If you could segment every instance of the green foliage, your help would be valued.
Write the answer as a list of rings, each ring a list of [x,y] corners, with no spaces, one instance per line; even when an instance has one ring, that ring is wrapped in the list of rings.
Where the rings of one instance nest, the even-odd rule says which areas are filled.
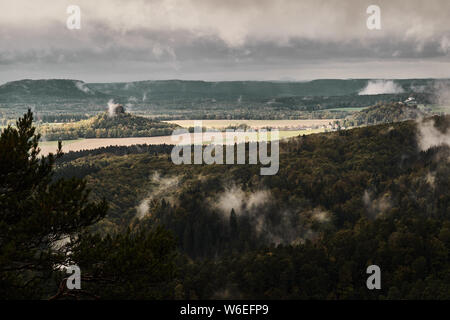
[[[0,141],[1,160],[0,211],[0,266],[1,296],[9,298],[47,298],[56,291],[54,283],[65,276],[56,268],[64,264],[78,264],[82,271],[82,291],[68,292],[62,287],[53,298],[127,298],[150,299],[172,298],[201,299],[218,298],[315,299],[450,299],[450,249],[450,187],[449,146],[443,145],[420,151],[417,142],[418,132],[414,120],[294,138],[280,144],[280,170],[276,176],[260,176],[258,165],[173,165],[166,146],[108,148],[69,154],[58,159],[57,175],[51,174],[55,157],[37,158],[38,135],[34,134],[30,113],[14,127],[9,127],[3,131]],[[366,289],[366,266],[378,264],[382,271],[382,291]],[[444,134],[450,127],[450,117],[434,117],[436,128]],[[100,221],[105,212],[103,203],[96,204],[89,201],[104,199],[110,203],[109,215]],[[84,178],[92,193],[88,198],[84,182],[76,179],[58,180],[75,176]],[[72,234],[69,244],[61,247],[54,244]]]
[[[107,203],[103,200],[93,202],[85,181],[77,178],[63,179],[54,177],[54,166],[56,158],[62,155],[60,147],[56,156],[39,157],[38,142],[40,138],[32,124],[32,114],[29,110],[26,115],[17,121],[16,127],[9,126],[1,132],[0,140],[0,299],[121,298],[170,298],[174,295],[175,257],[175,243],[172,235],[162,228],[138,229],[118,234],[99,235],[93,232],[93,226],[104,218],[107,212]],[[81,267],[82,290],[67,290],[64,267],[75,264]]]
[[[174,290],[174,280],[176,273],[176,267],[174,262],[176,245],[172,235],[159,226],[156,230],[140,229],[102,237],[97,234],[86,234],[80,237],[74,246],[71,259],[83,270],[83,290],[91,296],[106,299],[164,299],[173,298]]]
[[[393,216],[373,221],[362,219],[352,228],[346,228],[313,242],[308,242],[300,246],[280,246],[226,256],[218,260],[211,260],[185,265],[183,272],[184,294],[189,298],[197,297],[201,299],[212,298],[275,299],[437,299],[448,300],[450,296],[448,285],[450,278],[449,252],[450,248],[439,235],[443,228],[436,220],[425,217],[413,217],[395,213]],[[364,270],[371,264],[380,265],[382,274],[382,290],[367,290],[366,283],[367,275]]]
[[[358,112],[349,117],[343,121],[344,126],[348,127],[364,125],[371,125],[385,123],[390,123],[414,119],[424,116],[424,113],[418,109],[416,105],[411,106],[401,103],[390,103],[388,104],[379,104],[368,108]]]
[[[105,202],[93,203],[88,200],[89,193],[85,187],[85,182],[75,179],[52,181],[52,171],[55,160],[55,156],[38,157],[39,152],[38,143],[39,137],[32,126],[32,115],[30,111],[18,121],[16,127],[9,126],[1,132],[0,140],[0,298],[32,298],[41,297],[45,291],[45,286],[59,267],[67,262],[66,250],[70,247],[60,245],[62,241],[100,220],[106,213],[106,206]]]
[[[105,112],[89,119],[73,123],[69,123],[60,125],[46,125],[39,128],[40,133],[44,136],[46,140],[69,140],[81,138],[113,138],[136,137],[145,137],[166,135],[170,135],[175,128],[180,128],[176,125],[162,122],[132,115],[127,113],[123,113],[110,116]]]
[[[416,122],[405,122],[388,124],[294,138],[280,144],[280,169],[278,175],[261,177],[258,166],[242,165],[173,165],[167,153],[138,152],[131,148],[116,154],[114,149],[100,154],[87,152],[74,160],[61,158],[59,174],[63,176],[85,165],[94,166],[96,170],[88,173],[87,179],[96,197],[108,197],[112,209],[107,224],[98,225],[99,230],[120,230],[120,225],[163,225],[175,233],[179,249],[186,257],[179,261],[181,271],[176,288],[177,296],[187,298],[257,298],[383,299],[392,298],[427,299],[433,298],[448,299],[449,243],[450,170],[448,160],[450,149],[444,145],[420,152],[417,143]],[[218,204],[225,195],[236,188],[242,192],[245,203],[260,190],[266,192],[267,202],[254,208],[241,203],[225,211]],[[367,265],[379,264],[383,273],[382,291],[368,291],[365,285]],[[436,127],[443,133],[450,127],[450,118],[435,117]],[[145,198],[149,198],[148,209],[143,219],[137,219],[136,209]],[[175,186],[166,182],[177,178]]]

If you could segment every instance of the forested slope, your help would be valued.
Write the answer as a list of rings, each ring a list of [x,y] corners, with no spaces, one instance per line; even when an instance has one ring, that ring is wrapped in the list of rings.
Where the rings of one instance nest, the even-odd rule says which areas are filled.
[[[398,102],[396,103],[383,103],[372,106],[358,112],[346,118],[343,122],[345,127],[351,126],[372,125],[377,124],[398,122],[408,120],[416,119],[425,116],[425,112],[421,110],[415,105],[408,105],[404,103]]]
[[[450,202],[449,186],[450,182],[449,148],[442,136],[448,135],[449,117],[437,117],[421,124],[409,121],[299,137],[281,144],[280,171],[276,176],[260,177],[258,166],[240,165],[172,165],[167,148],[160,146],[149,152],[134,154],[113,149],[101,154],[86,156],[60,163],[58,176],[69,176],[76,172],[84,172],[95,197],[105,197],[111,203],[108,220],[95,228],[104,232],[120,231],[125,226],[136,227],[162,225],[175,233],[179,249],[187,260],[180,260],[181,271],[177,292],[185,298],[237,297],[260,298],[449,298]],[[383,271],[383,290],[370,293],[365,286],[365,268],[371,264],[379,264]]]

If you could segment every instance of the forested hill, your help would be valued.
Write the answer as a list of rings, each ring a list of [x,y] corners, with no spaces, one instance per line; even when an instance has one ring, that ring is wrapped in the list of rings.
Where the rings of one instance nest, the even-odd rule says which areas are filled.
[[[367,86],[371,79],[322,79],[317,80],[298,82],[264,81],[228,81],[218,82],[196,81],[172,80],[144,81],[113,83],[88,83],[89,88],[108,94],[113,94],[127,97],[132,96],[140,99],[152,101],[186,99],[212,98],[218,100],[235,100],[240,98],[252,100],[299,96],[334,96],[357,95]],[[393,80],[400,91],[410,92],[417,88],[424,90],[431,89],[434,83],[445,80],[425,79],[407,79],[403,80]]]
[[[417,105],[408,105],[404,103],[398,102],[396,103],[378,104],[355,113],[344,120],[342,124],[346,127],[350,127],[364,125],[370,125],[396,122],[416,119],[425,116],[425,113],[418,108]]]
[[[144,137],[170,135],[174,129],[179,128],[179,126],[142,117],[136,116],[125,112],[112,115],[106,113],[102,113],[89,119],[76,122],[56,125],[46,125],[39,127],[39,131],[46,140],[68,140],[82,138],[113,138],[136,137]]]
[[[177,293],[184,298],[339,298],[450,298],[448,287],[450,271],[450,195],[448,191],[450,186],[450,148],[443,137],[449,133],[450,117],[436,117],[423,122],[408,121],[298,137],[281,144],[280,170],[276,176],[260,176],[258,165],[173,165],[165,148],[155,148],[146,153],[110,149],[101,154],[95,153],[60,163],[57,176],[85,176],[96,198],[105,197],[111,203],[107,221],[97,226],[97,230],[112,232],[128,227],[163,225],[176,235],[180,252],[190,259],[181,262]],[[369,292],[365,285],[365,268],[372,264],[380,265],[383,271],[383,289]]]
[[[100,83],[86,83],[80,80],[62,79],[49,79],[35,80],[26,79],[10,82],[0,85],[0,102],[27,102],[40,103],[46,101],[62,101],[66,100],[85,101],[98,99],[117,98],[131,99],[132,102],[152,102],[186,100],[211,99],[219,101],[234,101],[238,100],[249,101],[256,101],[288,97],[322,97],[358,95],[371,83],[376,87],[377,80],[382,82],[386,80],[358,79],[326,79],[298,82],[264,81],[229,81],[217,82],[178,80],[138,81],[134,82]],[[403,79],[398,80],[389,80],[396,89],[391,92],[385,92],[381,89],[367,92],[371,95],[377,95],[385,93],[394,94],[407,93],[432,92],[434,87],[440,84],[448,84],[448,80],[438,79]]]
[[[26,79],[22,80],[9,82],[0,86],[0,102],[15,102],[42,103],[46,101],[52,102],[63,101],[69,101],[73,100],[77,101],[84,100],[90,100],[101,99],[103,101],[109,97],[108,95],[97,91],[87,86],[85,82],[78,80],[55,79],[33,80]]]
[[[172,99],[213,98],[221,100],[237,99],[241,96],[254,99],[263,99],[287,96],[331,96],[353,94],[357,93],[366,86],[367,80],[362,79],[352,80],[345,80],[332,79],[328,80],[318,80],[302,82],[280,82],[258,81],[233,81],[217,82],[195,81],[172,80],[160,81],[143,81],[120,83],[97,83],[89,84],[89,88],[110,94],[116,94],[120,96],[129,96],[142,97],[144,94],[149,99],[157,101],[161,100]]]

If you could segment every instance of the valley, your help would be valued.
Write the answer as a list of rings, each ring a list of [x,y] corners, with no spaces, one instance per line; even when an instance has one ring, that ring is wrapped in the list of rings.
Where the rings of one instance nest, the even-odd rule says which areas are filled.
[[[86,317],[111,311],[119,318],[119,311],[159,319],[244,318],[286,319],[325,315],[385,318],[397,305],[401,312],[446,314],[446,304],[434,303],[431,312],[419,300],[450,300],[450,0],[420,0],[342,1],[328,0],[224,1],[132,0],[96,1],[0,0],[0,299],[7,315],[20,316],[24,310],[33,314]],[[135,300],[130,309],[122,303]]]
[[[35,118],[36,132],[42,135],[38,145],[41,157],[56,152],[58,141],[62,141],[63,156],[56,158],[52,177],[42,181],[54,184],[56,199],[43,195],[49,208],[70,196],[77,196],[79,191],[66,192],[72,183],[85,183],[90,192],[83,200],[98,204],[97,211],[102,216],[88,222],[82,237],[72,245],[71,257],[89,276],[101,273],[126,280],[133,289],[133,297],[151,297],[189,299],[376,299],[448,297],[449,266],[448,261],[450,227],[449,216],[449,142],[450,121],[445,103],[438,105],[434,102],[439,92],[419,93],[407,89],[414,83],[426,84],[432,80],[397,82],[405,88],[399,94],[358,95],[370,81],[324,81],[296,84],[250,83],[241,82],[215,84],[177,81],[116,84],[89,84],[70,80],[26,82],[5,86],[18,92],[5,94],[5,88],[0,86],[0,112],[4,132],[16,129],[12,117],[32,105]],[[191,142],[196,121],[201,121],[202,131],[237,129],[279,129],[279,169],[274,175],[260,176],[261,164],[175,164],[171,158],[173,131],[183,129]],[[361,271],[372,260],[383,266],[385,291],[368,292]],[[100,282],[85,284],[89,291],[107,297],[129,297],[116,282],[106,289]],[[141,279],[156,271],[167,281],[159,283],[157,289],[147,287]],[[1,161],[11,161],[4,168],[17,166],[15,158],[6,155]],[[150,270],[156,252],[163,252],[157,259],[157,271]],[[206,149],[212,142],[206,138],[202,143]],[[131,261],[125,269],[118,261]],[[24,152],[25,161],[36,161]],[[26,201],[41,201],[33,195]],[[13,213],[17,204],[8,202]],[[41,171],[20,170],[18,174]],[[0,149],[10,144],[1,142]],[[140,101],[135,96],[144,95]]]

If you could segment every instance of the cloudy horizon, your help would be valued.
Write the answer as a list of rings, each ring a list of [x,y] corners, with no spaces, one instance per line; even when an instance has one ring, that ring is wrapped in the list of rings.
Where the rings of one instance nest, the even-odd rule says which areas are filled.
[[[450,62],[450,1],[444,0],[419,1],[415,0],[326,1],[250,0],[246,1],[168,0],[142,1],[102,0],[98,1],[14,0],[0,3],[0,83],[22,79],[64,78],[77,79],[89,82],[112,82],[169,79],[223,81],[238,80],[280,80],[299,81],[327,78],[375,78],[379,79],[410,78],[449,78]],[[368,30],[366,9],[371,3],[381,7],[381,30]],[[68,5],[78,5],[81,10],[81,30],[70,30],[65,26],[68,15],[66,11]]]

